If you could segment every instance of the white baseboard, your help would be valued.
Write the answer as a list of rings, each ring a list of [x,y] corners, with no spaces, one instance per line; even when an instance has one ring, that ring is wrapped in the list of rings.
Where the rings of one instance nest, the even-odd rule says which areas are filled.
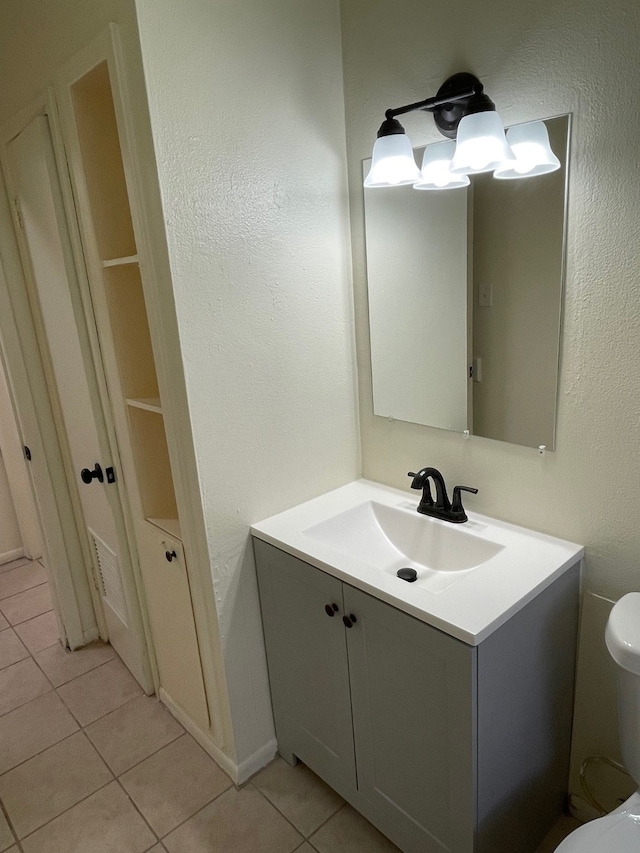
[[[176,704],[161,686],[158,691],[159,698],[172,714],[216,762],[230,777],[236,785],[241,785],[253,776],[275,757],[277,750],[277,745],[275,738],[239,764],[235,762],[204,732],[188,717],[182,708]]]
[[[241,784],[247,781],[275,758],[277,754],[277,742],[274,738],[238,765],[238,770],[239,782],[236,784]]]
[[[96,626],[95,628],[89,629],[83,632],[83,636],[85,640],[86,644],[93,642],[100,639],[99,629]]]

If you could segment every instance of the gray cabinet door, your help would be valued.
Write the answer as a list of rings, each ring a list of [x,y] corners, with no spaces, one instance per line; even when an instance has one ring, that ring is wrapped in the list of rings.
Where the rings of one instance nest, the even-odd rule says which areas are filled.
[[[279,749],[285,758],[295,755],[341,794],[351,797],[356,785],[345,627],[342,620],[343,610],[342,582],[259,540],[254,540],[273,707]],[[331,618],[325,609],[326,605],[338,605]]]
[[[358,796],[367,817],[383,829],[407,853],[466,853],[473,850],[475,817],[474,785],[475,771],[476,650],[348,585],[343,586],[346,614],[355,614],[357,621],[347,631],[354,734],[356,744]]]

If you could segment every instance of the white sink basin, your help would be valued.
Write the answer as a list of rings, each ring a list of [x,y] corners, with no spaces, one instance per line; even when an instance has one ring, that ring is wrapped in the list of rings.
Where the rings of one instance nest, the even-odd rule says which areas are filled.
[[[474,646],[482,641],[536,595],[582,558],[583,548],[578,545],[468,511],[469,522],[453,524],[416,513],[419,497],[361,479],[251,526],[252,535]],[[400,568],[415,568],[417,581],[406,582],[395,575]]]
[[[415,506],[410,509],[386,505],[376,501],[365,501],[301,532],[307,536],[337,549],[346,554],[368,562],[371,566],[395,576],[399,568],[414,568],[417,573],[417,584],[434,592],[442,592],[458,580],[460,573],[470,572],[488,561],[503,549],[503,545],[475,535],[462,525],[447,523],[417,513]]]

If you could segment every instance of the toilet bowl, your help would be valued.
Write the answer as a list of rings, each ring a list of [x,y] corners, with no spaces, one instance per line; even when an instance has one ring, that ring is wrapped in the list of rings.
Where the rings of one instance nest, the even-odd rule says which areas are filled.
[[[640,784],[640,593],[631,593],[624,596],[613,607],[607,625],[605,637],[607,647],[617,666],[620,739],[623,758],[628,771],[636,782]],[[640,849],[640,789],[623,804],[608,815],[590,822],[571,833],[556,849],[556,853],[638,853]]]
[[[628,800],[613,812],[601,818],[592,821],[584,825],[573,832],[556,848],[556,853],[632,853],[640,850],[640,792],[636,791]]]

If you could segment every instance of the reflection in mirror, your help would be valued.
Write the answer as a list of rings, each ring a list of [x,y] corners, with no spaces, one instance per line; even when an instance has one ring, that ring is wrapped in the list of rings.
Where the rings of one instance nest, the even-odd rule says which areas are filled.
[[[569,115],[545,120],[552,148],[563,166],[556,172],[518,180],[495,180],[491,174],[474,175],[468,188],[419,192],[408,186],[365,191],[366,249],[374,414],[524,445],[554,447],[564,256]],[[423,148],[414,151],[421,163]],[[366,174],[369,160],[362,165]]]

